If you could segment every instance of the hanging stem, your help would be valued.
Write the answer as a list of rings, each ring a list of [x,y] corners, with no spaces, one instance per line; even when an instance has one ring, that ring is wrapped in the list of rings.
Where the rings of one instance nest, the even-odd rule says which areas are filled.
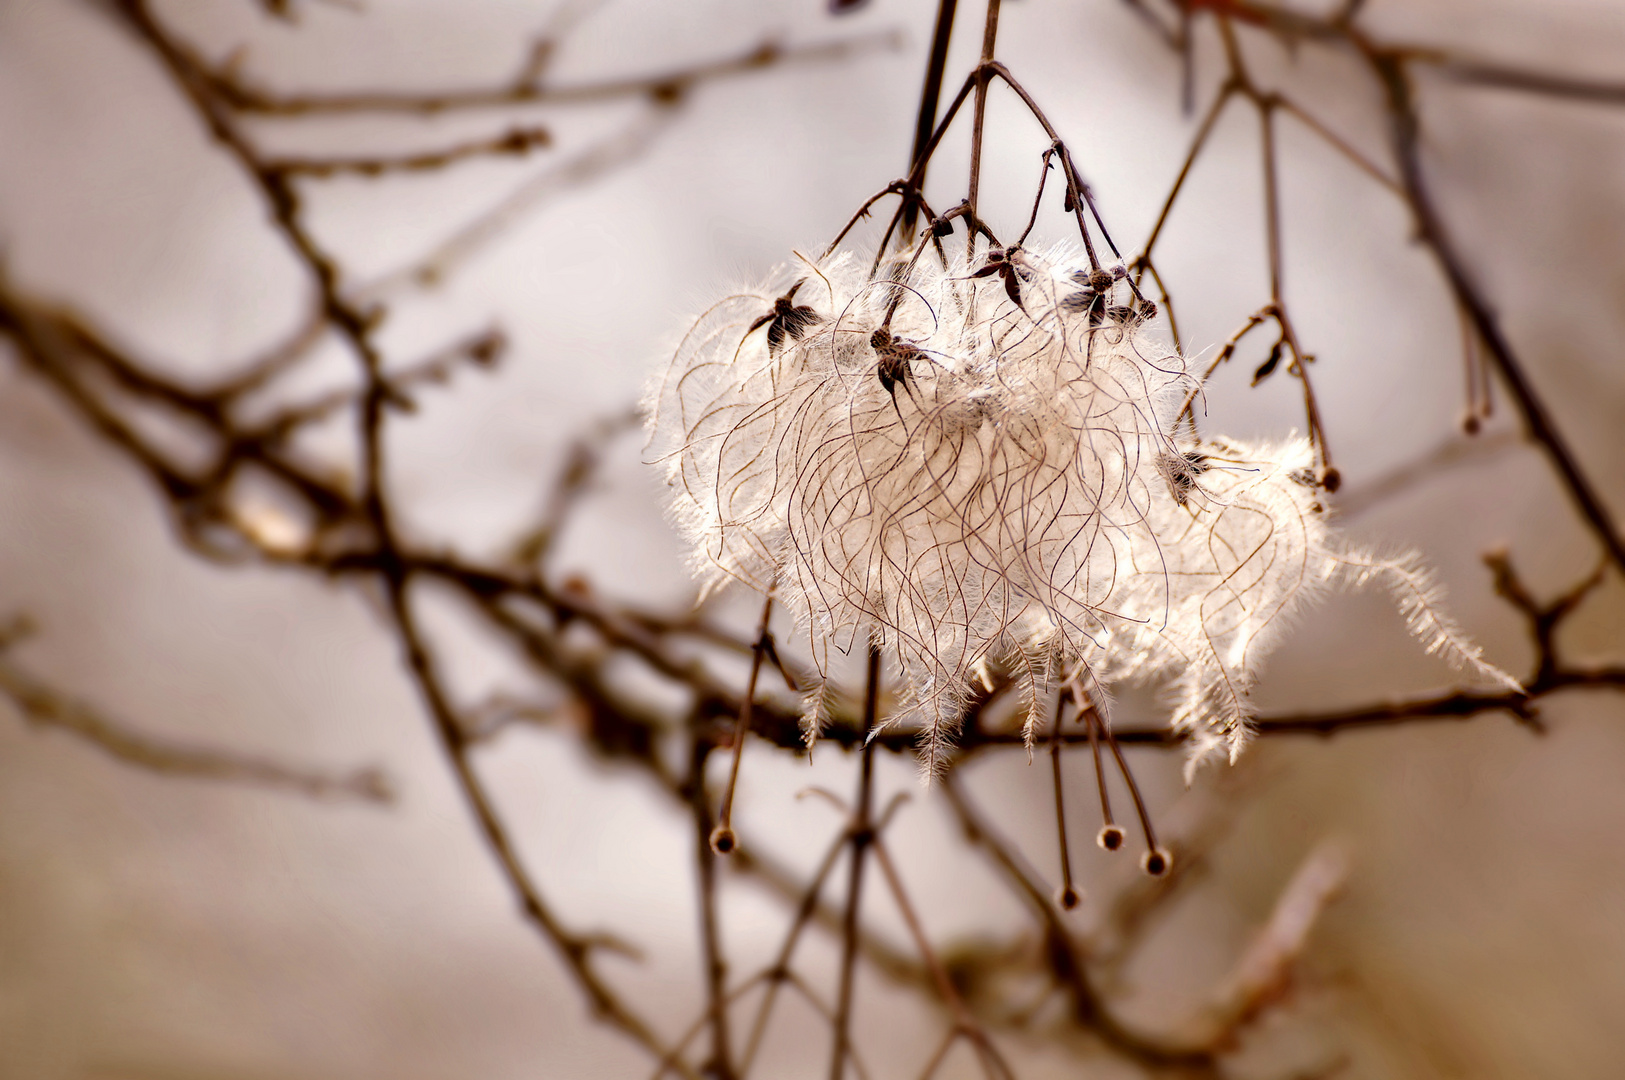
[[[1032,211],[1026,227],[1016,241],[1014,246],[1020,247],[1034,228],[1051,165],[1051,160],[1057,151],[1057,145],[1052,143],[1051,147],[1042,155],[1040,179],[1034,199]]]
[[[1110,730],[1105,729],[1106,741],[1127,784],[1146,840],[1147,848],[1140,863],[1145,872],[1153,876],[1160,876],[1167,872],[1171,864],[1170,854],[1158,845],[1150,818],[1145,806],[1135,778]]]
[[[1123,829],[1114,822],[1101,752],[1099,735],[1100,723],[1095,711],[1080,700],[1078,706],[1085,723],[1091,747],[1101,807],[1102,827],[1097,837],[1097,844],[1106,851],[1116,851],[1120,849],[1125,837]]]
[[[1061,762],[1061,729],[1064,711],[1065,695],[1057,695],[1053,730],[1050,748],[1055,811],[1058,837],[1062,883],[1057,895],[1057,901],[1063,909],[1070,910],[1078,905],[1080,898],[1073,881],[1065,819]]]
[[[1307,367],[1313,358],[1304,354],[1283,300],[1283,254],[1274,111],[1282,104],[1278,94],[1261,91],[1251,78],[1230,20],[1220,16],[1217,24],[1231,74],[1227,85],[1246,95],[1258,110],[1261,127],[1261,147],[1265,210],[1266,243],[1270,284],[1270,308],[1281,332],[1281,339],[1291,357],[1289,371],[1297,376],[1303,388],[1308,435],[1320,458],[1320,484],[1333,493],[1341,486],[1340,472],[1333,466],[1319,408]]]
[[[702,1072],[719,1080],[735,1080],[728,1020],[728,998],[726,992],[727,967],[720,935],[717,898],[717,866],[713,853],[716,849],[715,832],[709,829],[709,811],[705,791],[704,774],[711,745],[697,730],[694,734],[688,783],[691,810],[696,828],[696,861],[699,892],[700,931],[707,1000],[707,1018],[711,1036],[711,1053]],[[712,838],[710,847],[705,843],[709,832]]]
[[[928,160],[927,148],[933,133],[945,70],[947,54],[958,0],[940,0],[933,32],[931,51],[919,105],[914,139],[909,158],[910,178],[915,196],[922,192]],[[910,237],[918,221],[919,204],[905,191],[900,237]]]
[[[1151,252],[1160,237],[1172,210],[1197,159],[1230,98],[1238,88],[1232,79],[1222,86],[1199,126],[1173,185],[1160,211],[1156,222],[1136,263],[1140,271],[1149,268]]]
[[[988,81],[991,74],[990,66],[994,59],[1001,0],[988,0],[987,10],[980,64],[975,74],[975,88],[970,169],[967,200],[972,225],[979,221],[978,200]],[[975,234],[974,228],[968,238],[968,244],[974,244]]]
[[[842,1080],[849,1051],[851,1012],[858,932],[859,913],[865,858],[873,840],[871,817],[873,778],[873,747],[867,739],[877,719],[877,712],[881,657],[878,642],[871,640],[869,647],[862,727],[864,743],[861,751],[859,790],[851,833],[852,851],[847,900],[842,931],[842,949],[830,1074],[831,1080]]]
[[[769,623],[772,607],[772,599],[770,595],[764,603],[753,648],[753,655],[745,693],[733,732],[733,743],[730,770],[720,807],[718,821],[709,838],[711,850],[722,855],[731,854],[737,847],[737,837],[731,826],[731,816],[745,737],[749,730],[757,684],[764,657],[769,647]]]

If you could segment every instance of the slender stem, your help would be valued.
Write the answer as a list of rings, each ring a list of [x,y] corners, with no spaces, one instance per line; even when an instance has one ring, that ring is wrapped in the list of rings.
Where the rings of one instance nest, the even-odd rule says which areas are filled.
[[[1092,267],[1098,269],[1100,265],[1083,217],[1083,208],[1087,207],[1091,217],[1113,255],[1119,259],[1123,257],[1112,239],[1094,200],[1092,189],[1082,180],[1069,149],[1060,137],[1047,115],[1032,96],[1001,62],[987,60],[978,70],[1003,81],[1018,97],[1051,140],[1061,162],[1073,199],[1081,236]],[[1130,286],[1136,297],[1140,295],[1136,284],[1131,280]]]
[[[1458,302],[1456,306],[1462,345],[1462,354],[1465,378],[1465,408],[1463,416],[1463,428],[1468,435],[1478,434],[1482,417],[1489,415],[1488,381],[1479,358],[1475,341],[1475,331],[1466,308]]]
[[[1273,105],[1261,104],[1259,108],[1261,127],[1262,170],[1264,186],[1266,238],[1271,300],[1278,306],[1282,301],[1282,256],[1281,249],[1279,200]]]
[[[928,938],[885,845],[877,835],[873,845],[875,858],[906,926],[938,991],[954,1020],[956,1033],[961,1033],[972,1042],[988,1074],[1013,1080],[1013,1074],[985,1030],[970,1011]]]
[[[951,1028],[939,1043],[919,1077],[919,1080],[932,1080],[955,1043],[960,1037],[962,1033],[956,1028]]]
[[[736,849],[737,839],[730,822],[745,739],[750,729],[752,709],[764,657],[768,649],[769,622],[772,609],[772,599],[770,595],[764,602],[753,648],[753,654],[745,694],[735,722],[730,770],[720,806],[717,825],[709,837],[710,849],[718,854],[727,855]]]
[[[1167,869],[1167,856],[1157,841],[1149,814],[1146,808],[1136,780],[1124,757],[1118,744],[1110,729],[1106,729],[1105,738],[1129,789],[1147,844],[1147,871],[1157,876]]]
[[[1149,257],[1165,226],[1174,205],[1199,155],[1236,87],[1233,81],[1225,84],[1218,93],[1198,129],[1174,183],[1162,207],[1153,229],[1144,246],[1137,262],[1143,267],[1149,267]]]
[[[965,1023],[970,1020],[970,1014],[950,975],[930,943],[916,912],[884,843],[877,836],[873,846],[874,856],[910,935],[940,996],[957,1023]]]
[[[1322,484],[1329,490],[1335,491],[1339,485],[1338,474],[1332,463],[1324,426],[1308,368],[1313,358],[1302,350],[1282,294],[1282,265],[1273,116],[1273,107],[1260,105],[1263,130],[1264,166],[1271,287],[1270,312],[1280,329],[1281,337],[1292,357],[1290,369],[1302,385],[1309,436],[1318,451],[1322,469]]]
[[[932,134],[909,176],[903,185],[904,198],[892,216],[880,242],[877,246],[870,277],[875,275],[894,234],[899,233],[904,214],[910,205],[909,192],[920,198],[919,178],[923,176],[930,159],[940,144],[941,140],[975,86],[978,75],[974,71],[966,80],[948,107]],[[978,224],[973,214],[969,216],[969,229],[973,237]]]
[[[841,961],[830,1074],[832,1080],[842,1080],[849,1051],[851,1012],[863,874],[865,859],[872,842],[871,819],[873,776],[873,746],[866,741],[877,719],[881,656],[878,643],[870,641],[864,700],[863,729],[864,744],[861,751],[859,788],[851,836],[852,851],[846,910],[843,922]]]
[[[1138,262],[1142,271],[1150,273],[1159,293],[1159,309],[1166,316],[1175,350],[1183,355],[1184,351],[1174,306],[1171,296],[1154,262],[1148,257],[1142,257]]]
[[[1183,403],[1180,415],[1191,412],[1195,399],[1218,368],[1233,356],[1242,339],[1259,326],[1276,315],[1274,305],[1270,304],[1253,313],[1239,329],[1231,335],[1224,346],[1209,363],[1202,376],[1189,390]]]
[[[815,913],[823,887],[850,835],[848,830],[844,830],[828,850],[803,894],[780,949],[767,973],[771,979],[752,1026],[741,1061],[741,1073],[748,1073],[758,1051],[776,1000],[779,988],[789,971],[789,964],[803,931]]]
[[[898,208],[891,217],[883,237],[876,250],[876,267],[889,246],[892,235],[899,229],[909,202],[906,194],[910,191],[919,195],[920,184],[930,159],[934,154],[946,132],[977,84],[981,74],[979,69],[968,76],[945,111],[917,158],[908,177],[901,186],[905,196]],[[969,228],[973,235],[978,224],[974,216],[970,215]]]
[[[732,1063],[731,1042],[729,1038],[725,963],[717,915],[716,844],[710,821],[705,788],[705,767],[711,748],[711,742],[697,733],[693,736],[690,769],[687,783],[690,808],[695,827],[695,855],[700,913],[700,931],[707,999],[707,1012],[711,1034],[711,1056],[702,1071],[721,1080],[732,1080],[736,1075]]]
[[[1079,897],[1073,881],[1065,817],[1061,760],[1062,743],[1060,739],[1065,699],[1065,695],[1057,695],[1050,750],[1055,813],[1057,829],[1062,882],[1057,898],[1062,907],[1069,910],[1077,906]]]
[[[1264,187],[1266,239],[1271,299],[1269,306],[1292,358],[1290,369],[1299,379],[1303,389],[1309,436],[1318,453],[1321,464],[1320,483],[1331,492],[1340,487],[1340,473],[1333,467],[1323,424],[1308,369],[1311,358],[1300,347],[1282,295],[1283,269],[1277,153],[1275,138],[1275,111],[1282,102],[1276,94],[1262,92],[1252,80],[1230,19],[1220,16],[1218,27],[1231,72],[1230,84],[1253,102],[1260,116],[1262,168]]]
[[[1024,242],[1035,226],[1047,180],[1051,167],[1051,161],[1057,150],[1057,146],[1053,145],[1045,151],[1042,157],[1040,179],[1034,199],[1029,221],[1023,231],[1017,239],[1014,246],[1020,247]]]
[[[1091,748],[1101,808],[1102,826],[1097,838],[1098,845],[1108,851],[1119,850],[1123,841],[1123,831],[1115,822],[1111,807],[1110,799],[1100,747],[1100,721],[1093,708],[1080,700],[1078,704],[1084,719]]]
[[[988,0],[980,64],[975,74],[975,88],[970,169],[967,199],[972,225],[979,220],[978,201],[988,81],[991,73],[988,66],[994,59],[1001,0]],[[967,244],[974,244],[975,231],[968,236]]]
[[[1398,181],[1384,172],[1380,167],[1358,151],[1354,146],[1296,103],[1284,97],[1277,96],[1276,100],[1279,107],[1295,117],[1304,125],[1344,156],[1353,164],[1395,195],[1403,197],[1404,193]]]
[[[1180,98],[1183,114],[1188,117],[1194,108],[1195,82],[1195,72],[1193,42],[1193,36],[1191,32],[1192,18],[1190,6],[1181,4],[1178,29],[1175,37],[1176,47],[1180,57]]]
[[[935,126],[948,51],[958,0],[939,0],[927,70],[921,94],[914,138],[909,160],[911,181],[916,191],[923,189],[928,159],[927,149]],[[919,207],[905,192],[900,236],[909,237],[917,224]]]
[[[828,258],[856,225],[867,216],[875,203],[891,194],[902,194],[905,205],[910,201],[907,193],[910,189],[907,181],[895,181],[865,201],[844,226],[828,244],[820,257],[820,261]]]

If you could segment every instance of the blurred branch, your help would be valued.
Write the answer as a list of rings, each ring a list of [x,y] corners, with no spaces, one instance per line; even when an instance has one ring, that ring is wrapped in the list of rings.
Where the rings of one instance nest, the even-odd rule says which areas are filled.
[[[1526,442],[1517,432],[1502,431],[1473,437],[1451,436],[1419,458],[1401,465],[1354,488],[1348,488],[1339,494],[1334,508],[1341,518],[1349,518],[1365,512],[1461,465],[1488,461]]]
[[[1625,105],[1625,81],[1589,78],[1557,72],[1536,70],[1439,51],[1416,51],[1406,55],[1414,62],[1426,65],[1446,77],[1468,84],[1602,105]]]
[[[925,932],[896,867],[880,836],[876,835],[873,845],[874,856],[912,939],[953,1022],[948,1036],[925,1075],[929,1076],[956,1039],[964,1038],[974,1046],[985,1076],[1005,1080],[1015,1080],[1011,1068],[986,1031],[969,1009]]]
[[[355,800],[380,804],[393,803],[395,796],[392,784],[382,770],[374,766],[343,772],[293,765],[234,751],[196,746],[139,733],[110,719],[88,705],[65,696],[32,676],[5,655],[27,631],[25,624],[15,620],[0,635],[0,693],[30,725],[66,732],[100,749],[119,762],[162,775],[268,788],[325,800]]]
[[[1214,1030],[1213,1040],[1225,1039],[1287,993],[1296,964],[1304,952],[1310,934],[1326,907],[1341,893],[1350,873],[1348,853],[1330,842],[1313,848],[1280,894],[1270,916],[1239,959],[1228,979],[1217,989],[1205,1020]]]
[[[973,806],[954,772],[942,777],[941,789],[970,846],[981,850],[1012,887],[1012,891],[1025,899],[1044,936],[1044,957],[1052,981],[1064,990],[1071,1003],[1071,1017],[1078,1025],[1096,1033],[1106,1045],[1124,1057],[1161,1067],[1177,1067],[1191,1070],[1195,1075],[1216,1077],[1220,1075],[1213,1052],[1205,1047],[1144,1037],[1123,1025],[1109,1012],[1089,978],[1087,960],[1034,874]]]
[[[595,950],[612,946],[615,939],[600,933],[581,935],[568,930],[543,899],[538,886],[522,862],[490,794],[476,773],[471,756],[470,725],[458,715],[440,682],[409,601],[404,574],[397,573],[385,579],[392,623],[401,643],[411,675],[429,713],[452,771],[487,843],[520,902],[522,911],[556,950],[587,999],[594,1017],[622,1031],[656,1058],[665,1061],[671,1052],[646,1021],[630,1009],[599,975],[592,961]],[[673,1067],[688,1080],[700,1080],[699,1074],[679,1064]]]
[[[339,113],[398,113],[432,115],[449,112],[547,104],[580,105],[642,98],[665,104],[678,101],[699,85],[784,65],[840,61],[871,51],[897,48],[901,42],[895,33],[878,33],[819,43],[788,46],[768,40],[739,54],[659,72],[591,82],[549,85],[529,56],[514,78],[494,86],[415,92],[385,90],[327,94],[286,94],[253,85],[229,68],[201,68],[213,95],[238,112],[286,117]]]
[[[1436,209],[1419,159],[1420,121],[1407,72],[1400,58],[1361,42],[1362,49],[1387,94],[1395,152],[1421,241],[1433,252],[1453,293],[1468,315],[1522,417],[1531,439],[1541,444],[1585,521],[1620,570],[1625,571],[1625,543],[1610,515],[1524,371],[1524,365],[1501,330],[1488,298],[1469,274]]]
[[[363,303],[384,301],[410,287],[430,287],[443,282],[461,264],[514,226],[520,219],[550,198],[584,185],[634,161],[653,145],[656,137],[669,125],[675,115],[667,108],[638,115],[623,126],[518,184],[508,195],[471,218],[413,261],[355,289],[356,300]]]
[[[392,173],[434,171],[472,159],[504,156],[521,157],[535,149],[550,146],[553,139],[548,129],[539,127],[516,127],[501,136],[460,144],[442,149],[395,156],[336,158],[282,158],[268,160],[265,167],[276,172],[322,179],[348,174],[371,178]]]

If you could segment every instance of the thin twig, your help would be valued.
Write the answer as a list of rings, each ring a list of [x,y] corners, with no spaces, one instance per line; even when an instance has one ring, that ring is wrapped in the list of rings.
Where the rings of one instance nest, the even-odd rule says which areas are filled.
[[[744,696],[733,731],[733,743],[730,767],[715,829],[711,832],[709,841],[712,852],[724,855],[731,853],[737,847],[737,838],[731,825],[733,804],[745,739],[750,729],[752,707],[756,696],[757,682],[768,646],[769,622],[772,610],[772,596],[764,600],[752,654],[752,659]]]
[[[383,771],[375,767],[340,772],[289,764],[236,751],[197,746],[141,733],[112,720],[88,705],[65,696],[36,679],[11,662],[0,660],[0,694],[33,726],[69,732],[124,764],[161,775],[212,780],[284,791],[320,799],[353,800],[389,805],[394,799],[393,786]]]
[[[699,1071],[718,1080],[733,1080],[736,1076],[729,1033],[726,983],[727,973],[718,914],[716,845],[705,782],[705,768],[710,749],[709,743],[691,730],[690,769],[686,784],[695,832],[695,861],[700,913],[700,941],[711,1042],[710,1057]]]
[[[854,979],[864,862],[874,838],[871,821],[871,810],[873,791],[873,749],[866,745],[861,752],[859,785],[850,839],[851,853],[846,906],[842,933],[840,966],[830,1070],[831,1080],[842,1080],[849,1051]],[[878,719],[878,699],[881,668],[881,655],[878,643],[871,642],[869,646],[864,698],[863,732],[866,739]]]
[[[969,176],[966,200],[973,229],[969,236],[967,252],[974,243],[975,234],[974,227],[980,219],[978,200],[980,185],[988,83],[995,54],[1001,0],[987,0],[986,15],[981,50],[981,63],[974,74],[975,83]]]

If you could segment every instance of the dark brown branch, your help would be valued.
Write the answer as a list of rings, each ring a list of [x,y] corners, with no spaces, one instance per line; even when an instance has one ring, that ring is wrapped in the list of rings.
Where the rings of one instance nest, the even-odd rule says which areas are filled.
[[[750,730],[751,712],[756,697],[758,680],[771,639],[769,635],[769,624],[772,612],[772,599],[770,595],[764,602],[755,641],[753,645],[750,670],[744,695],[732,735],[732,750],[728,775],[716,825],[709,839],[711,850],[718,854],[728,855],[737,848],[737,838],[731,825],[733,805],[746,737]]]
[[[1415,220],[1417,237],[1433,254],[1456,301],[1467,314],[1497,371],[1501,374],[1532,438],[1543,447],[1585,522],[1620,570],[1625,570],[1625,540],[1524,372],[1524,365],[1501,330],[1492,306],[1468,271],[1438,211],[1423,172],[1420,156],[1421,123],[1409,69],[1412,64],[1428,64],[1459,80],[1508,89],[1608,104],[1618,103],[1625,89],[1618,83],[1530,71],[1461,57],[1447,50],[1408,43],[1375,41],[1355,26],[1352,15],[1324,18],[1249,0],[1225,0],[1224,4],[1175,0],[1183,12],[1212,7],[1222,15],[1217,21],[1223,37],[1233,41],[1232,21],[1266,30],[1287,46],[1306,40],[1347,49],[1366,63],[1382,90],[1403,196]],[[1239,55],[1231,48],[1232,71]]]
[[[752,1026],[741,1060],[741,1072],[747,1074],[754,1061],[773,1010],[784,974],[790,970],[790,964],[803,932],[818,910],[820,894],[840,855],[850,841],[849,830],[842,830],[828,850],[802,893],[783,940],[773,962],[762,974],[768,981],[768,986]]]
[[[1152,250],[1160,237],[1175,203],[1181,193],[1195,163],[1236,88],[1233,82],[1226,82],[1217,93],[1212,104],[1200,123],[1172,187],[1164,201],[1160,212],[1136,262],[1137,266],[1148,266]]]
[[[990,65],[994,62],[1000,10],[1000,0],[987,0],[986,15],[981,51],[981,63],[973,74],[975,83],[970,155],[970,168],[966,200],[972,224],[980,220],[978,206],[988,82],[991,74]],[[974,244],[975,234],[973,230],[967,250]],[[923,168],[924,158],[916,164]]]
[[[958,0],[939,0],[934,25],[928,63],[917,111],[915,132],[909,158],[910,174],[915,191],[923,188],[929,157],[927,150],[935,126],[946,62]],[[906,202],[903,208],[901,236],[911,236],[917,224],[918,203]]]

